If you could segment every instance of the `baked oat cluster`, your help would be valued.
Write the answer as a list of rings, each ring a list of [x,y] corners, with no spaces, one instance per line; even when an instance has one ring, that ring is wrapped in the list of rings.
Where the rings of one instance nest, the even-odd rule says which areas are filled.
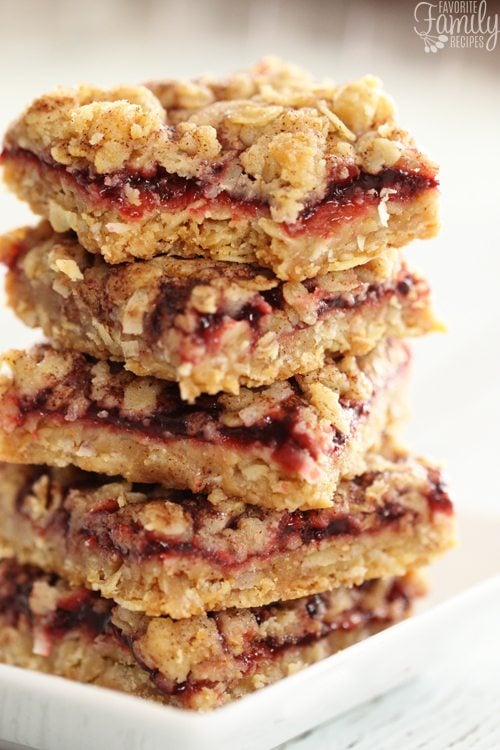
[[[7,185],[42,218],[37,226],[11,231],[0,239],[8,303],[25,324],[42,330],[47,340],[29,350],[6,352],[0,362],[0,661],[104,686],[182,708],[210,710],[279,680],[406,617],[425,588],[418,570],[448,549],[454,538],[453,509],[439,468],[397,446],[398,429],[406,410],[404,392],[411,356],[405,339],[439,329],[426,280],[403,260],[399,247],[437,232],[437,169],[396,121],[394,105],[372,75],[344,85],[319,80],[276,59],[269,59],[224,79],[170,80],[105,90],[87,85],[46,94],[32,103],[6,133],[1,159]]]
[[[269,58],[248,71],[218,81],[207,77],[191,82],[164,82],[105,90],[89,86],[57,90],[36,100],[7,131],[3,154],[6,183],[39,214],[49,218],[55,231],[73,230],[84,247],[113,263],[161,254],[253,263],[269,268],[282,280],[299,281],[335,270],[353,267],[381,254],[386,247],[401,247],[413,238],[433,237],[437,228],[437,167],[417,149],[412,139],[395,121],[394,109],[379,80],[370,76],[343,86],[313,80],[307,73]]]

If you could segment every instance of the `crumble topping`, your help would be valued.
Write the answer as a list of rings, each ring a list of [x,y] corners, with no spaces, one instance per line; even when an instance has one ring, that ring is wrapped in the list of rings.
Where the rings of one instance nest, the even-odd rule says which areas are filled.
[[[439,328],[432,313],[428,286],[423,278],[408,269],[395,249],[361,267],[315,277],[304,282],[282,282],[265,269],[250,265],[203,259],[192,260],[163,257],[111,266],[100,256],[85,252],[72,233],[56,234],[46,222],[35,228],[11,233],[0,239],[0,258],[9,268],[6,285],[8,302],[27,325],[39,326],[58,348],[81,351],[97,358],[123,361],[126,368],[139,375],[151,375],[179,383],[182,398],[192,402],[200,393],[239,392],[241,385],[259,386],[322,367],[327,352],[351,351],[356,355],[366,354],[383,338],[419,334]]]
[[[132,427],[168,438],[179,434],[209,441],[229,439],[237,442],[269,444],[277,449],[284,443],[296,445],[296,449],[317,458],[323,452],[329,454],[345,443],[359,416],[369,411],[370,400],[408,365],[409,352],[401,342],[394,340],[382,344],[365,357],[356,358],[351,355],[333,357],[318,371],[255,390],[243,388],[238,396],[221,394],[216,397],[201,396],[192,406],[183,402],[175,385],[153,378],[138,378],[116,364],[93,360],[77,353],[56,351],[47,345],[38,345],[28,352],[12,351],[2,358],[12,369],[12,376],[4,376],[0,388],[5,407],[10,402],[17,404],[17,416],[13,421],[6,407],[3,418],[3,429],[8,432],[33,412],[58,414],[68,422],[88,417],[100,421]]]
[[[73,173],[84,171],[105,177],[103,185],[111,188],[122,171],[151,178],[161,168],[166,174],[197,181],[208,199],[225,192],[246,202],[262,202],[269,205],[274,222],[296,223],[304,209],[324,199],[330,184],[346,182],[356,173],[376,174],[391,167],[407,172],[436,174],[434,165],[419,154],[408,134],[395,125],[393,104],[384,92],[379,79],[369,76],[343,86],[317,81],[300,70],[275,59],[266,59],[252,68],[222,81],[205,77],[193,82],[159,82],[137,87],[122,87],[106,90],[90,86],[58,90],[35,101],[7,133],[5,149],[25,149],[47,162],[63,166]],[[56,207],[55,226],[66,228],[72,225]],[[125,185],[126,197],[133,206],[140,199],[130,184]],[[118,224],[111,229],[120,232]]]
[[[80,471],[74,468],[16,467],[0,466],[0,473],[17,489],[16,512],[29,519],[35,529],[47,534],[51,528],[64,530],[69,547],[92,544],[122,558],[134,557],[140,560],[156,557],[200,558],[208,560],[223,569],[241,565],[254,559],[280,554],[316,544],[337,536],[354,537],[377,532],[399,522],[417,524],[436,514],[452,514],[452,506],[439,470],[418,459],[389,452],[387,456],[370,454],[366,472],[355,479],[341,481],[332,499],[332,507],[313,511],[278,511],[247,505],[241,500],[226,497],[220,490],[207,495],[198,495],[185,491],[168,490],[158,485],[141,486]]]
[[[127,610],[101,598],[96,593],[69,586],[62,578],[44,573],[38,568],[7,560],[0,562],[0,616],[14,627],[30,627],[36,654],[48,658],[67,635],[83,636],[98,653],[112,655],[111,647],[114,642],[132,658],[128,663],[129,670],[134,662],[144,670],[159,694],[177,696],[188,707],[198,707],[194,694],[212,690],[212,704],[238,696],[238,684],[250,676],[251,682],[239,694],[264,685],[266,668],[286,651],[315,643],[335,632],[362,631],[369,623],[380,628],[406,616],[414,598],[425,593],[425,583],[417,573],[366,582],[361,585],[251,609],[233,609],[175,621],[168,617],[148,617]],[[310,655],[302,664],[319,659],[319,653],[315,659]],[[300,651],[295,656],[302,662]]]

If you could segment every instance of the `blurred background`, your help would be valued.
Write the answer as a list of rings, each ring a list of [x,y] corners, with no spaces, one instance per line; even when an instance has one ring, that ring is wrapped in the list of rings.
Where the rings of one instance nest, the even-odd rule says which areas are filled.
[[[500,39],[495,50],[449,47],[426,53],[423,40],[414,32],[416,2],[306,0],[23,0],[1,0],[0,9],[1,131],[33,97],[58,85],[87,81],[103,85],[138,82],[154,78],[194,76],[204,72],[222,73],[252,63],[265,54],[276,54],[311,69],[315,74],[341,81],[372,72],[381,77],[399,105],[400,119],[441,166],[443,232],[437,240],[413,245],[406,252],[411,260],[431,277],[439,310],[450,331],[416,343],[415,376],[412,388],[413,418],[407,435],[416,448],[446,462],[458,504],[491,507],[500,499],[500,475],[494,469],[499,448],[500,316],[500,250],[498,237],[500,149]],[[36,335],[24,329],[4,308],[0,312],[0,349],[24,345]],[[0,232],[31,220],[28,210],[3,191],[0,195]],[[488,15],[498,13],[500,3],[488,2]]]
[[[380,76],[398,103],[401,123],[409,128],[421,146],[441,164],[442,232],[437,240],[414,244],[405,251],[411,262],[425,272],[433,283],[437,309],[450,332],[415,342],[415,365],[411,393],[413,416],[406,435],[416,450],[444,461],[459,511],[495,510],[500,514],[500,473],[496,472],[500,442],[500,242],[498,224],[500,213],[500,39],[494,49],[449,47],[426,53],[424,40],[414,32],[416,2],[299,0],[0,0],[0,131],[34,97],[61,84],[88,82],[104,85],[139,82],[162,77],[191,77],[204,72],[223,73],[249,64],[270,52],[311,69],[317,75],[344,81],[370,72]],[[381,700],[377,708],[361,708],[310,742],[305,740],[296,746],[331,749],[334,735],[336,748],[428,748],[498,748],[500,737],[477,727],[498,729],[498,681],[500,650],[490,651],[495,638],[480,637],[475,629],[436,674]],[[39,335],[22,327],[4,307],[0,307],[0,350],[26,346]],[[0,232],[33,220],[27,209],[4,191],[0,193]],[[434,723],[444,716],[454,740],[445,744]],[[499,3],[487,3],[488,16],[500,13]],[[484,740],[469,742],[479,732]]]

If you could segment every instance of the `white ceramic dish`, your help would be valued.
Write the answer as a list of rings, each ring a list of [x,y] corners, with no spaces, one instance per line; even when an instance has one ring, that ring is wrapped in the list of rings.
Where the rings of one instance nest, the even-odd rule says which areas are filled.
[[[224,750],[231,747],[240,750],[267,750],[337,715],[396,686],[434,662],[445,649],[451,648],[457,622],[464,623],[492,598],[500,596],[500,516],[463,515],[460,525],[461,545],[432,568],[432,593],[414,617],[266,689],[210,714],[201,715],[165,707],[110,691],[0,665],[0,740],[20,743],[41,750],[156,750]]]

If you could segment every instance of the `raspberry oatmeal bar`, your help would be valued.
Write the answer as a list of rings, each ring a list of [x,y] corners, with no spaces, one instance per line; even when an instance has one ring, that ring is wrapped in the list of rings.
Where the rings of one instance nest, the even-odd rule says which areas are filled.
[[[237,500],[170,490],[154,485],[131,485],[119,479],[111,480],[74,469],[50,469],[45,467],[0,465],[0,544],[20,560],[60,574],[73,583],[95,589],[129,609],[181,618],[232,606],[251,607],[325,591],[334,587],[358,585],[367,579],[400,575],[411,568],[425,565],[453,544],[454,524],[452,507],[438,469],[392,450],[387,457],[368,455],[366,472],[352,480],[343,480],[332,498],[332,508],[313,511],[275,511],[252,506]]]
[[[17,229],[0,238],[0,260],[6,267],[7,301],[23,323],[42,330],[48,340],[27,351],[10,351],[0,359],[0,661],[118,690],[172,706],[198,710],[213,709],[271,683],[405,618],[424,588],[419,571],[455,544],[455,515],[439,468],[398,448],[397,431],[406,412],[405,393],[411,355],[403,339],[437,330],[427,281],[407,265],[398,249],[415,239],[432,237],[437,231],[438,169],[398,124],[392,102],[373,75],[343,85],[321,80],[271,57],[231,77],[170,80],[106,89],[90,85],[58,89],[35,100],[8,129],[0,156],[7,185],[42,218],[37,227]]]
[[[1,358],[5,373],[0,380],[0,459],[16,463],[37,463],[59,466],[74,464],[86,470],[121,475],[134,482],[160,482],[172,487],[203,491],[217,489],[251,503],[287,509],[328,507],[341,476],[353,476],[364,470],[366,451],[379,446],[384,436],[402,417],[401,393],[405,386],[410,354],[406,346],[398,340],[388,340],[364,357],[343,356],[328,358],[323,369],[257,390],[242,389],[239,395],[201,396],[192,406],[181,400],[177,386],[162,380],[135,376],[116,364],[99,361],[71,352],[59,352],[47,346],[37,346],[28,352],[14,351]]]
[[[409,615],[413,601],[425,591],[421,577],[415,573],[399,578],[369,581],[358,587],[336,590],[289,602],[282,602],[260,608],[226,611],[178,621],[165,617],[150,618],[127,610],[84,589],[71,587],[58,577],[12,561],[0,562],[0,654],[4,662],[119,690],[175,706],[200,710],[212,709],[273,682],[385,628]]]
[[[198,259],[186,260],[164,257],[111,266],[82,249],[72,234],[55,234],[46,224],[35,229],[13,232],[0,242],[0,256],[9,267],[7,290],[10,304],[22,320],[32,326],[40,326],[57,346],[83,352],[98,358],[123,361],[128,369],[140,375],[150,375],[179,382],[182,397],[191,401],[202,393],[239,392],[240,385],[261,386],[324,366],[327,354],[348,351],[356,356],[369,352],[381,339],[423,334],[439,328],[431,310],[428,285],[422,277],[410,271],[395,250],[365,265],[301,282],[281,282],[268,271],[254,266]]]
[[[223,80],[206,77],[193,81],[169,81],[105,90],[89,86],[58,90],[37,99],[7,131],[2,158],[7,184],[39,214],[50,219],[55,231],[74,230],[83,246],[113,263],[165,253],[186,257],[204,256],[211,259],[256,263],[272,269],[281,279],[296,281],[363,263],[391,247],[400,247],[415,238],[433,237],[437,229],[437,167],[417,149],[411,137],[396,124],[393,105],[377,79],[369,76],[343,86],[319,80],[296,68],[271,59]]]

